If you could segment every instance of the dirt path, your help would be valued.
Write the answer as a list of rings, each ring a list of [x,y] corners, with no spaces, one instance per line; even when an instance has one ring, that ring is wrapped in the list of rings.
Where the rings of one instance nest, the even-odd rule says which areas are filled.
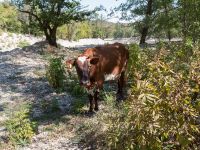
[[[40,54],[44,48],[44,43],[37,43],[33,45],[22,49],[14,49],[11,51],[4,52],[0,52],[0,123],[5,121],[8,117],[15,109],[17,107],[24,102],[33,103],[37,104],[42,100],[50,101],[54,99],[58,99],[60,111],[64,112],[69,109],[71,100],[71,96],[66,93],[56,94],[53,90],[49,85],[45,77],[45,64],[48,64]],[[46,128],[50,125],[44,122],[39,125],[39,132],[33,139],[31,144],[23,148],[18,148],[25,150],[27,149],[47,150],[53,149],[52,150],[60,149],[58,150],[71,149],[78,149],[78,147],[70,141],[70,137],[74,134],[70,130],[66,130],[67,134],[62,134],[58,135],[43,129]],[[5,127],[0,124],[0,147],[4,140],[6,134]],[[58,133],[63,131],[66,127],[64,122],[58,127],[54,124],[50,124],[53,129]],[[42,110],[38,110],[35,108],[33,117],[38,117],[43,113]]]

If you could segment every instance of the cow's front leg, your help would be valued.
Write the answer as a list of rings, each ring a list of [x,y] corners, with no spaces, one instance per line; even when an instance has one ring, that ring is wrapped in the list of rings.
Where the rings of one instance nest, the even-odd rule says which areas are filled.
[[[89,108],[89,112],[93,112],[93,102],[94,96],[92,94],[88,94],[88,96],[90,104]]]
[[[118,86],[117,99],[119,101],[124,99],[123,90],[125,79],[124,81],[125,73],[126,72],[122,72],[120,77],[118,81]]]
[[[97,111],[99,110],[98,104],[99,96],[99,90],[97,89],[94,94],[95,107],[94,110]]]

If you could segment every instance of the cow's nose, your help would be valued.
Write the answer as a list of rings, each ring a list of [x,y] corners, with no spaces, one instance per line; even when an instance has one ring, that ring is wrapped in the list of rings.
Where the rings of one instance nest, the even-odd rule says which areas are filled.
[[[91,82],[83,80],[82,79],[81,84],[85,85],[87,85]]]
[[[86,86],[90,85],[90,82],[88,81],[82,80],[81,83],[81,85],[88,85]]]

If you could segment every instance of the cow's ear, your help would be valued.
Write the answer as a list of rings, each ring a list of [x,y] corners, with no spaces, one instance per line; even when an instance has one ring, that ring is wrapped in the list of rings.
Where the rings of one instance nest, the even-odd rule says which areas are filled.
[[[94,65],[98,63],[99,59],[99,57],[93,57],[92,59],[91,57],[90,64],[92,64]]]
[[[68,69],[72,69],[72,68],[75,64],[75,59],[70,59],[72,60],[67,60],[66,63],[66,65]]]

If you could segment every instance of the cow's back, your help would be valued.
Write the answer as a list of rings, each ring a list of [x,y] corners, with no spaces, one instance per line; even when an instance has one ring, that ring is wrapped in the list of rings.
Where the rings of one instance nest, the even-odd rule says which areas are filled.
[[[95,48],[95,52],[94,55],[98,55],[100,59],[99,60],[99,66],[98,66],[100,70],[99,71],[100,75],[102,73],[105,75],[118,75],[125,69],[127,62],[129,56],[128,51],[123,44],[119,43],[109,44],[111,45],[100,46]]]

